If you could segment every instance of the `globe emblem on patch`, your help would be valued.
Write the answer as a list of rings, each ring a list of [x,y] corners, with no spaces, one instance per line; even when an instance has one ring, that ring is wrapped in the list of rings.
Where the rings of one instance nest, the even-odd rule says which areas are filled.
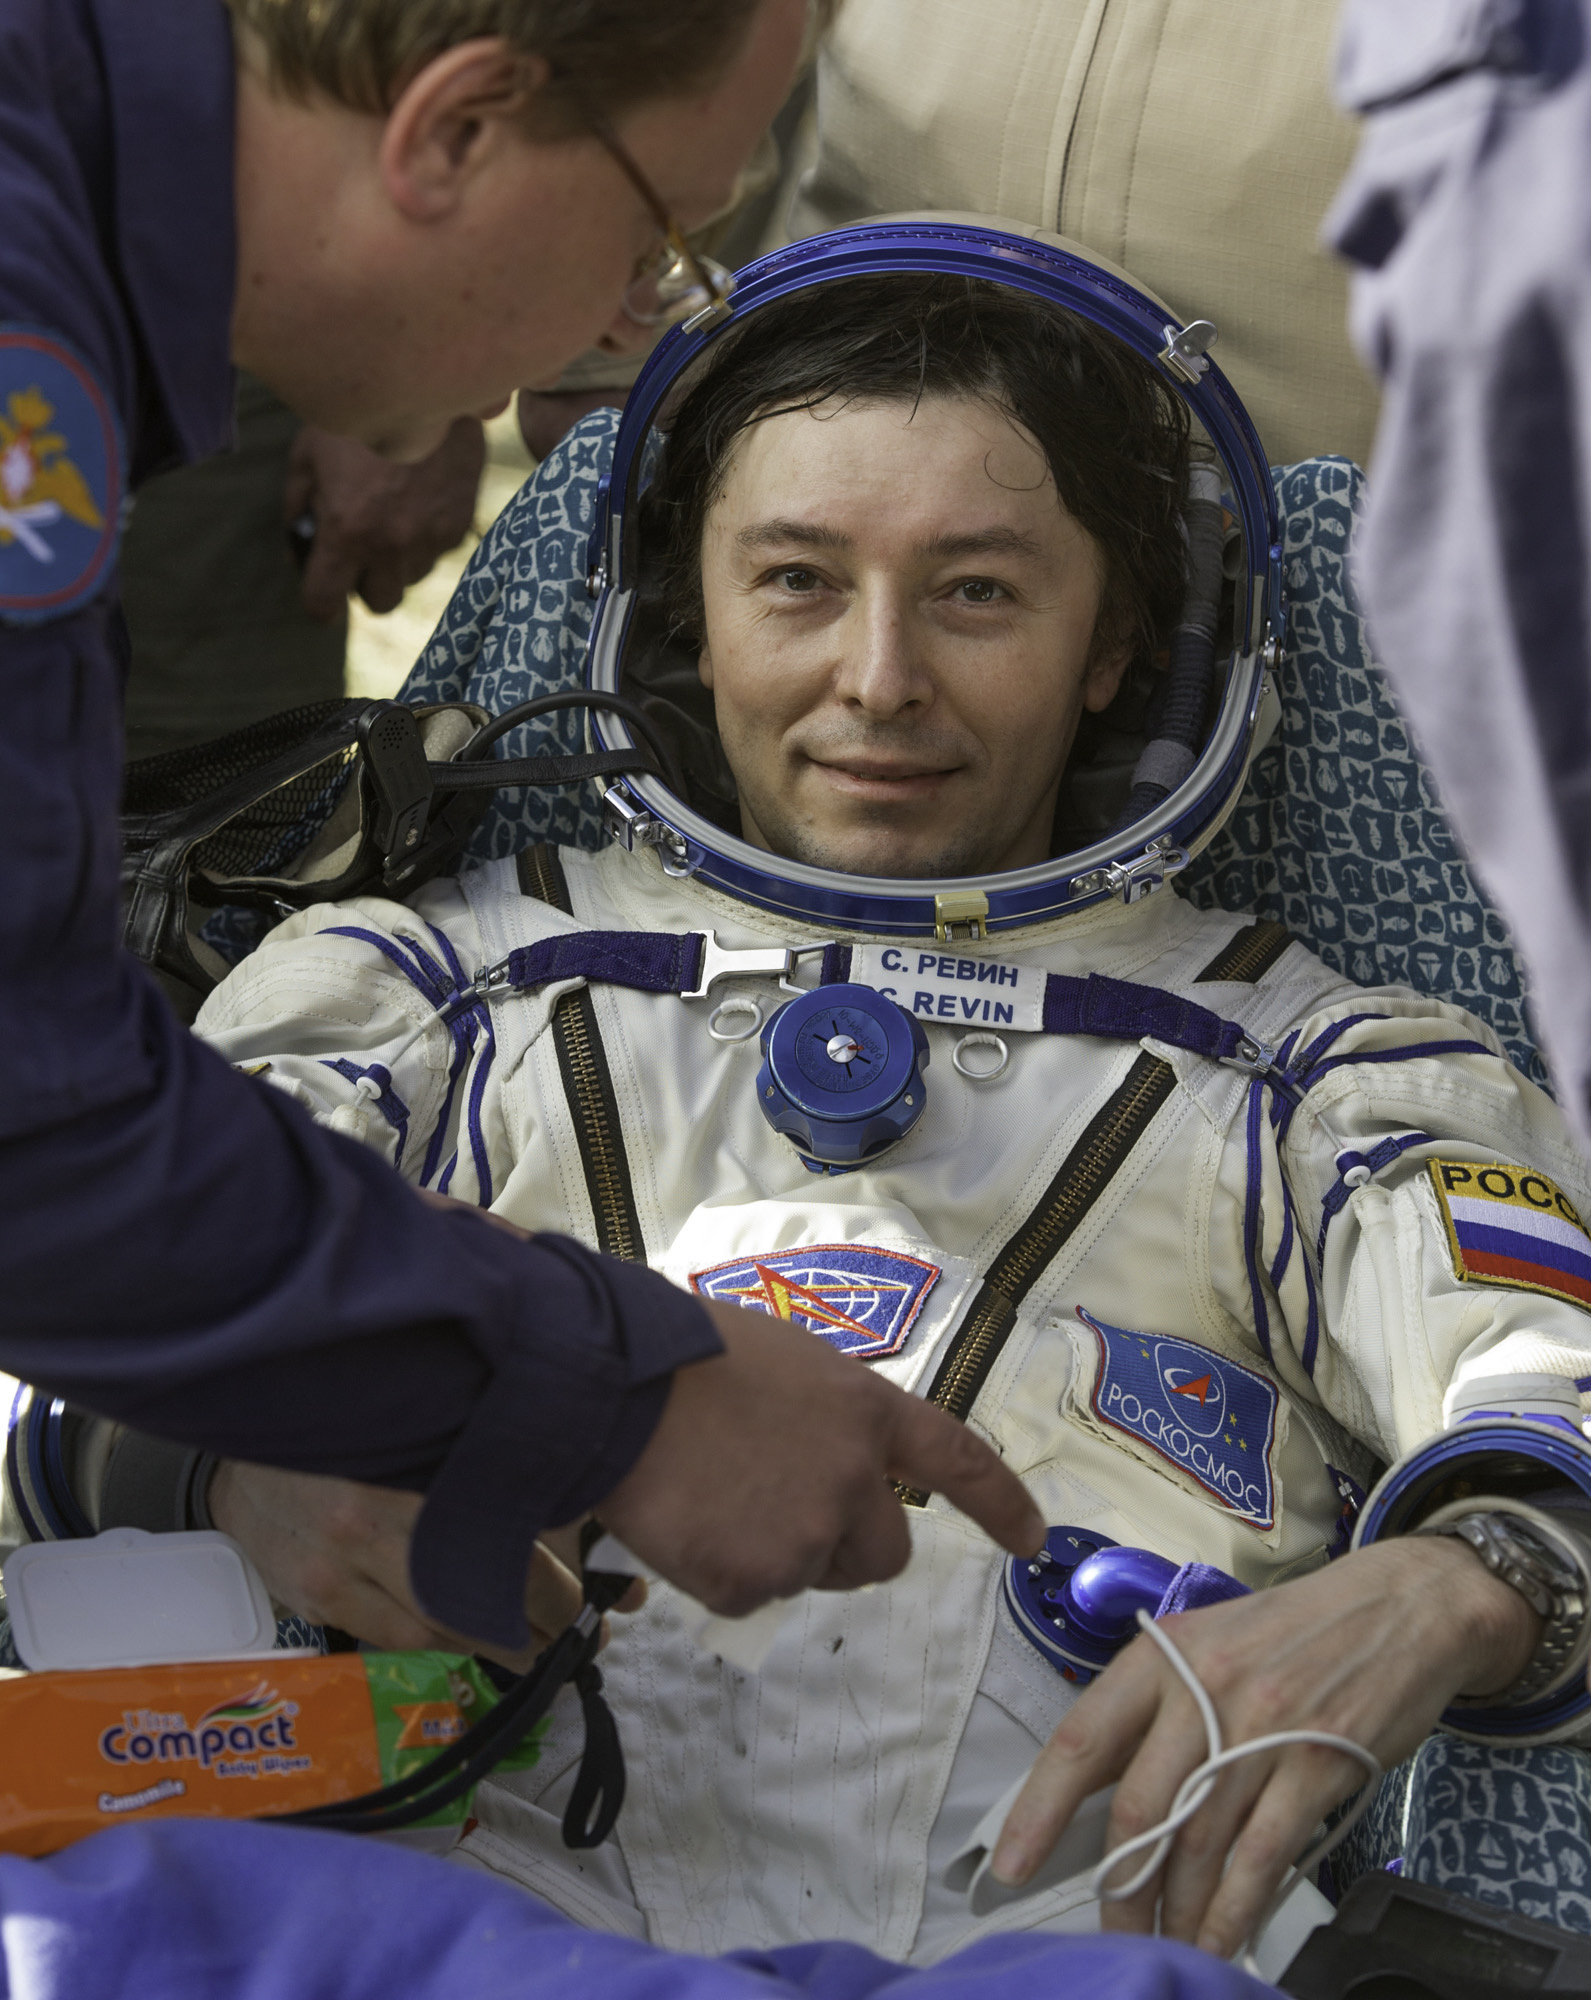
[[[1211,1439],[1220,1432],[1227,1419],[1227,1394],[1220,1373],[1210,1365],[1209,1358],[1177,1344],[1161,1342],[1156,1357],[1157,1374],[1168,1405],[1184,1428],[1192,1435]]]

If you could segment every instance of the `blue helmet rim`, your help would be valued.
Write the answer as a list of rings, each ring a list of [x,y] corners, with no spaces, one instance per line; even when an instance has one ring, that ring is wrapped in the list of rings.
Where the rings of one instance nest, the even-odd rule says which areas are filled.
[[[993,228],[962,223],[900,222],[863,225],[804,240],[753,262],[741,273],[728,308],[707,309],[660,341],[629,395],[591,534],[593,590],[597,600],[587,655],[587,686],[596,693],[617,692],[640,568],[634,527],[645,448],[654,417],[680,377],[729,327],[789,294],[853,276],[916,272],[966,276],[1025,289],[1084,316],[1140,354],[1190,407],[1221,459],[1240,522],[1248,569],[1240,638],[1215,731],[1184,783],[1128,831],[1064,856],[1006,874],[919,880],[853,876],[766,854],[700,818],[659,780],[634,774],[623,781],[666,837],[670,868],[774,913],[830,927],[908,936],[944,936],[943,911],[971,896],[987,898],[982,927],[991,933],[1075,912],[1115,894],[1122,865],[1197,848],[1221,824],[1244,780],[1267,667],[1278,656],[1285,628],[1278,515],[1264,450],[1241,402],[1213,361],[1193,383],[1168,364],[1171,339],[1182,331],[1152,299],[1115,276],[1053,245]],[[631,749],[634,743],[623,719],[597,709],[589,726],[598,749]]]

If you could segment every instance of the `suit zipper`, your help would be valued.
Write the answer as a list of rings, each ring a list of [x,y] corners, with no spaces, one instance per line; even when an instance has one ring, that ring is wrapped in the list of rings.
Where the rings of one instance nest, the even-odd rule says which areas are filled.
[[[1255,924],[1240,932],[1196,977],[1194,984],[1221,981],[1236,983],[1256,983],[1280,958],[1293,940],[1282,924],[1264,921]]]
[[[552,1021],[555,1045],[580,1152],[600,1251],[633,1262],[645,1262],[643,1239],[611,1081],[588,991],[568,992],[556,1005]]]
[[[551,1023],[554,1046],[580,1156],[599,1250],[627,1261],[645,1262],[645,1248],[612,1081],[588,988],[567,992],[554,1006]],[[522,892],[572,915],[567,883],[555,847],[541,845],[522,851],[516,864]]]
[[[1173,1066],[1145,1052],[1136,1059],[1119,1089],[1079,1138],[1030,1215],[996,1256],[928,1391],[927,1401],[964,1423],[970,1416],[981,1389],[1015,1325],[1018,1310],[1035,1283],[1094,1207],[1177,1084]],[[929,1496],[923,1490],[897,1486],[897,1493],[907,1505],[923,1506]]]

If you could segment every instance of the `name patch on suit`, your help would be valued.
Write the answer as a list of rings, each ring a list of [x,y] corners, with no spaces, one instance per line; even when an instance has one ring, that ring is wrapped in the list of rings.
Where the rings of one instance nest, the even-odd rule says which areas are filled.
[[[870,944],[852,946],[850,978],[892,997],[903,1009],[925,1020],[966,1027],[1001,1028],[1037,1033],[1042,1030],[1047,973],[1040,967],[1006,964],[956,951],[905,944],[881,946]]]
[[[1445,1223],[1455,1274],[1461,1281],[1545,1293],[1582,1307],[1591,1307],[1591,1237],[1572,1202],[1552,1180],[1529,1169],[1510,1164],[1438,1161],[1428,1163]]]
[[[1274,1525],[1274,1486],[1271,1463],[1279,1398],[1277,1387],[1266,1378],[1204,1347],[1180,1338],[1140,1334],[1098,1321],[1079,1306],[1078,1317],[1094,1332],[1101,1354],[1091,1401],[1094,1414],[1104,1423],[1142,1441],[1242,1518],[1267,1531]]]
[[[843,1354],[870,1361],[898,1353],[939,1275],[940,1267],[907,1254],[870,1245],[830,1244],[785,1249],[737,1259],[689,1274],[691,1289],[703,1297],[763,1312],[805,1326]]]

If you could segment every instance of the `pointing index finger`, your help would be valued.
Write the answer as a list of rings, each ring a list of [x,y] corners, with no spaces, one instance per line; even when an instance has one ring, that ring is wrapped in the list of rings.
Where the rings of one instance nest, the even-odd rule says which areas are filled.
[[[1044,1544],[1046,1522],[1020,1479],[1005,1466],[996,1452],[961,1423],[914,1396],[902,1396],[890,1457],[890,1474],[908,1488],[927,1494],[935,1491],[984,1528],[995,1542],[1016,1556],[1033,1556]]]

